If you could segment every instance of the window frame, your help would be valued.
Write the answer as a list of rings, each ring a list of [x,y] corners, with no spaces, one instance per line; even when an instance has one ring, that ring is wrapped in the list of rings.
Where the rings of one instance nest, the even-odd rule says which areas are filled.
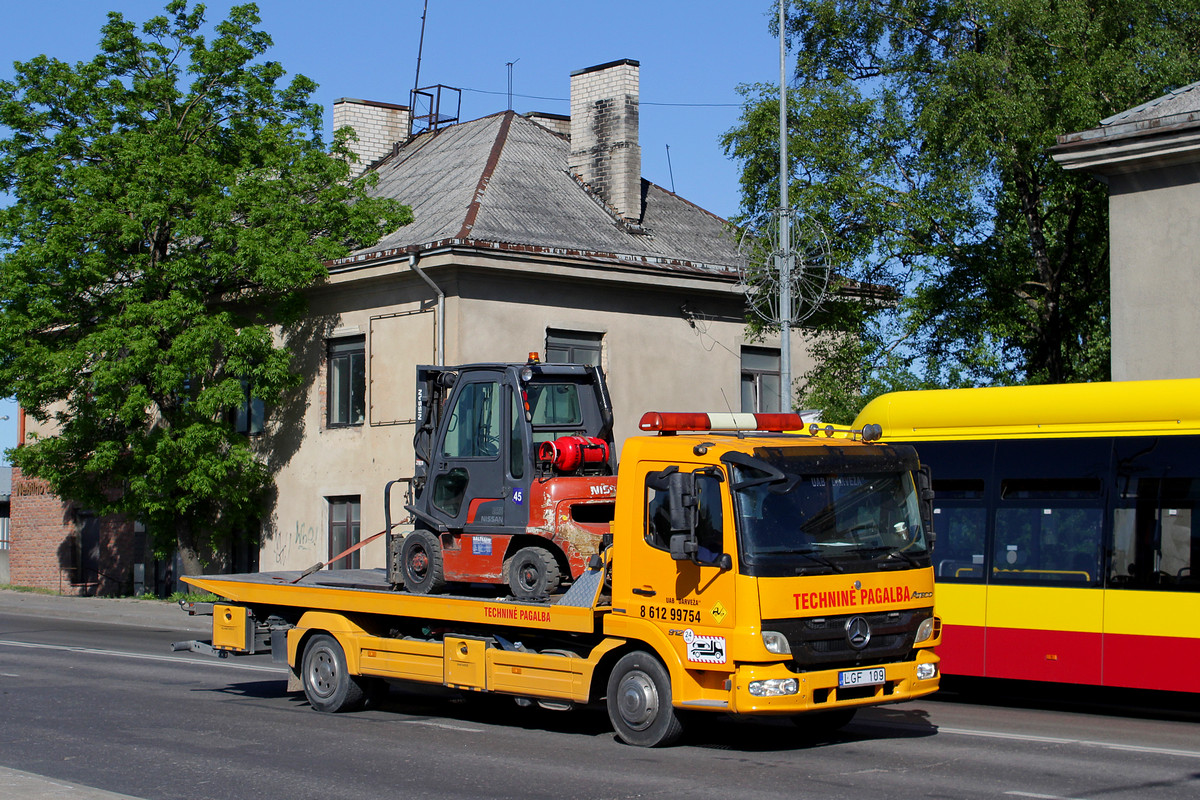
[[[748,346],[743,346],[739,355],[740,367],[741,411],[745,413],[776,413],[780,412],[779,391],[775,391],[769,403],[764,403],[763,378],[774,377],[777,386],[782,382],[782,355],[780,349]],[[746,355],[774,358],[775,364],[774,370],[746,365]],[[753,398],[752,407],[748,408],[744,392],[747,381],[752,388]]]
[[[328,516],[328,560],[345,550],[361,541],[361,495],[341,495],[326,497]],[[330,561],[327,569],[360,569],[360,549],[335,562]],[[336,532],[339,528],[345,531],[339,536]]]
[[[590,366],[601,366],[603,354],[604,334],[599,332],[573,330],[547,327],[545,339],[545,363],[559,363],[582,364]],[[580,358],[579,353],[594,357]],[[557,351],[564,351],[561,358],[557,356]]]
[[[366,347],[365,336],[359,335],[326,340],[326,428],[338,428],[360,427],[366,423]],[[346,397],[344,402],[340,402],[341,396],[335,382],[341,375],[340,368],[335,368],[335,363],[344,362],[347,373],[345,386]],[[357,372],[354,365],[357,357],[358,363]],[[354,419],[356,407],[358,411],[358,418]]]

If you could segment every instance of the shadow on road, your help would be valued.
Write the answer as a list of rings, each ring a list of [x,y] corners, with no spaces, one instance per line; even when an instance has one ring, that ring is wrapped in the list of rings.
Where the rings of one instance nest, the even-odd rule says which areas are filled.
[[[495,726],[581,737],[609,737],[617,741],[602,703],[564,711],[544,709],[535,704],[521,706],[511,697],[462,691],[438,686],[393,686],[388,694],[370,709],[354,713],[354,718],[383,725],[391,722],[442,725]],[[915,738],[936,735],[936,727],[928,721],[925,711],[918,709],[873,708],[860,711],[853,721],[840,730],[830,730],[815,717],[781,718],[736,718],[727,714],[692,712],[683,714],[685,731],[680,745],[743,752],[771,752],[819,748],[866,740]],[[289,709],[309,711],[303,692],[286,692],[286,681],[272,679],[234,683],[211,691],[252,699],[284,699]]]

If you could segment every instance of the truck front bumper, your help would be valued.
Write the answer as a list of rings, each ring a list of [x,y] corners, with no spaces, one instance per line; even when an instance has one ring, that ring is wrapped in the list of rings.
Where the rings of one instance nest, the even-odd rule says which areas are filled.
[[[915,660],[873,666],[803,672],[795,672],[787,663],[738,665],[732,679],[732,712],[742,714],[778,714],[783,715],[840,708],[896,703],[928,695],[936,691],[940,681],[939,659],[932,650],[918,650]],[[763,694],[763,692],[784,692],[794,687],[795,692]],[[882,670],[882,677],[879,673],[863,674],[873,670]]]

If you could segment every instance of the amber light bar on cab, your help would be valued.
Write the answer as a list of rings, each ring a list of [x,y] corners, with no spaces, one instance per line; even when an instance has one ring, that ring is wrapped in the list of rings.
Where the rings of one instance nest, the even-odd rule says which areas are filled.
[[[764,431],[775,432],[804,430],[804,422],[799,414],[789,413],[680,412],[645,412],[639,423],[640,430],[649,432],[730,431]]]

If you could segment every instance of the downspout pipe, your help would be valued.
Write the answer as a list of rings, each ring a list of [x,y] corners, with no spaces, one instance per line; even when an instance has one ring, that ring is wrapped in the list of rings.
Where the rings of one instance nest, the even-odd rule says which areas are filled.
[[[437,285],[418,265],[419,257],[419,248],[414,246],[408,249],[408,261],[410,269],[433,290],[437,298],[437,303],[435,315],[436,339],[436,345],[435,363],[440,366],[445,364],[445,294]]]

